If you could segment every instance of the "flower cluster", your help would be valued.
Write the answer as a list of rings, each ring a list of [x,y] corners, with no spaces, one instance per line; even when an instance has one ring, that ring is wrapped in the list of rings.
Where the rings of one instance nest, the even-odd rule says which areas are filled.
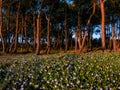
[[[107,54],[101,53],[88,53],[86,54],[82,54],[78,55],[74,54],[68,54],[56,55],[58,54],[50,55],[45,55],[37,56],[33,55],[21,56],[17,56],[16,60],[12,60],[9,62],[0,64],[0,89],[4,89],[23,90],[27,90],[33,89],[31,90],[44,89],[56,89],[60,90],[73,89],[111,89],[109,88],[115,89],[119,89],[120,87],[120,54],[116,53],[111,53]]]

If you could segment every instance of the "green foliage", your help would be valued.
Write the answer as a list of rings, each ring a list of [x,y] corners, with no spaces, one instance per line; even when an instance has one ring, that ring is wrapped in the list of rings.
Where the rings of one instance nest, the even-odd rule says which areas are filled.
[[[16,59],[6,63],[2,63],[0,66],[0,85],[1,89],[19,89],[24,90],[22,89],[28,90],[33,89],[31,90],[44,89],[50,89],[48,90],[57,89],[63,90],[70,89],[98,89],[102,88],[104,89],[109,88],[116,89],[120,88],[120,54],[118,53],[103,53],[100,52],[96,53],[90,53],[78,55],[76,54],[62,54],[46,55],[40,56],[28,55],[16,57]]]

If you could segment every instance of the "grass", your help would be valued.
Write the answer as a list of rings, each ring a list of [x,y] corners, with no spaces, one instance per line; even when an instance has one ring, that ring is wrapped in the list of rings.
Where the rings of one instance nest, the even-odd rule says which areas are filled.
[[[75,54],[57,54],[45,55],[41,55],[37,56],[33,54],[20,55],[16,55],[5,57],[7,56],[3,56],[1,57],[5,60],[0,59],[0,88],[5,90],[8,89],[34,90],[43,89],[58,89],[62,90],[77,89],[90,89],[88,90],[97,89],[110,89],[115,90],[120,88],[120,53],[107,53],[97,52],[95,53]]]

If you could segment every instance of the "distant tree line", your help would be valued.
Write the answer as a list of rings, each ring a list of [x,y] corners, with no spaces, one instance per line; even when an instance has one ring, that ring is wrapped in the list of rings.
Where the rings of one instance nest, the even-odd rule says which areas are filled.
[[[86,51],[90,51],[94,48],[97,47],[95,48],[101,47],[101,50],[105,51],[107,49],[114,51],[119,51],[120,45],[120,0],[68,0],[55,0],[0,0],[0,51],[3,53],[9,53],[26,52],[30,51],[31,52],[35,52],[38,56],[38,54],[42,53],[42,51],[47,54],[51,53],[52,50],[59,51],[64,50],[62,51],[67,52],[69,50],[74,50],[79,53],[83,52],[84,50]],[[95,33],[96,34],[100,33],[101,35],[100,39],[93,39],[93,34]],[[75,35],[75,38],[72,38],[73,35]],[[97,26],[98,30],[95,29]]]

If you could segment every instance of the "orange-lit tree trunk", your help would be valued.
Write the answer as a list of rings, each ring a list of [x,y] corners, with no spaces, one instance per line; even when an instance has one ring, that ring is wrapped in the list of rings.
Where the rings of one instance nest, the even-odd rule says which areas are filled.
[[[5,43],[2,32],[2,0],[0,0],[0,35],[2,42],[3,53],[5,53]]]
[[[41,25],[41,15],[39,10],[37,20],[37,25],[36,38],[36,55],[40,54],[40,37]]]
[[[81,45],[80,51],[81,53],[84,47],[86,38],[88,35],[89,34],[91,34],[87,32],[89,32],[88,27],[84,34],[84,36],[82,40]],[[96,4],[94,1],[93,5],[93,9],[92,13],[88,19],[87,24],[87,26],[89,26],[91,22],[91,20],[94,14],[95,14]]]
[[[40,48],[41,42],[40,44],[41,38],[41,27],[42,29],[41,22],[42,24],[41,19],[42,21],[41,17],[41,13],[42,5],[44,0],[41,0],[41,2],[40,7],[38,11],[38,15],[36,21],[36,25],[37,25],[36,28],[34,27],[34,43],[35,46],[34,46],[36,49],[35,53],[37,54],[35,55],[39,55],[40,53]],[[33,22],[35,19],[35,17],[33,17]],[[35,26],[35,21],[33,24],[33,27],[34,25]],[[35,14],[34,13],[34,15],[35,15]]]
[[[118,48],[120,48],[120,30],[119,28],[118,39]],[[120,27],[120,18],[118,21],[118,27]]]
[[[118,48],[120,48],[120,32],[119,30],[118,39]]]
[[[19,1],[18,8],[16,14],[16,26],[15,35],[12,41],[13,41],[10,46],[9,52],[12,52],[13,50],[13,53],[16,53],[17,51],[18,37],[19,25],[19,13],[20,7],[20,3]]]
[[[106,45],[105,41],[106,43],[105,38],[105,13],[104,4],[105,0],[100,0],[100,4],[101,14],[101,37],[102,41],[101,39],[102,43],[102,50],[104,51],[106,49]]]
[[[20,5],[20,1],[19,3],[18,10],[16,14],[16,25],[15,38],[15,42],[14,45],[15,43],[14,48],[13,52],[16,53],[17,51],[18,38],[18,34],[19,24],[19,15]]]
[[[80,26],[80,12],[78,10],[78,27],[76,31],[74,31],[75,36],[76,34],[75,41],[75,51],[77,54],[77,51],[78,47],[80,52],[82,41],[82,32]]]

